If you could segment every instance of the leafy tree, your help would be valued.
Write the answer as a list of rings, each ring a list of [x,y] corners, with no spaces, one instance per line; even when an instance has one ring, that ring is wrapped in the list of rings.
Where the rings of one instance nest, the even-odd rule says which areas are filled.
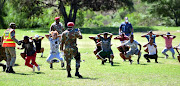
[[[4,22],[4,18],[2,17],[7,16],[4,10],[4,5],[6,1],[7,0],[0,0],[0,20],[1,24],[0,22],[0,27],[5,28],[6,28],[6,26]]]
[[[180,26],[180,0],[141,0],[148,3],[151,3],[152,4],[152,8],[150,9],[150,13],[153,14],[154,14],[160,17],[161,18],[166,19],[170,19],[174,21],[176,26]]]
[[[41,14],[41,10],[42,8],[46,8],[53,7],[58,8],[59,11],[62,16],[63,16],[65,25],[66,27],[67,22],[71,22],[70,21],[75,23],[77,16],[78,9],[79,10],[85,10],[90,9],[94,11],[98,11],[103,10],[103,11],[110,10],[115,10],[122,7],[133,10],[133,5],[132,0],[12,0],[14,5],[17,5],[15,6],[20,7],[20,11],[22,12],[26,12],[27,15],[25,16],[29,17],[35,14]],[[69,12],[67,12],[67,8],[70,8]],[[15,1],[17,2],[14,2]]]

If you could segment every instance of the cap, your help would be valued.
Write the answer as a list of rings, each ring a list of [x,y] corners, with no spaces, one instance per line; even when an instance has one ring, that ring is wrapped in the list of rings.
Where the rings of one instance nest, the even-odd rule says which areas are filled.
[[[125,17],[125,22],[128,22],[128,17]]]
[[[55,21],[56,20],[60,19],[60,17],[55,17]]]
[[[171,35],[170,32],[167,32],[166,36],[167,35]]]
[[[28,36],[24,36],[24,40],[26,39],[30,39],[29,38]]]
[[[36,33],[35,38],[39,38],[39,35],[37,34]]]
[[[8,25],[10,26],[16,26],[15,23],[14,24],[13,22]]]
[[[73,27],[74,25],[74,23],[72,22],[68,22],[67,25],[69,27]]]

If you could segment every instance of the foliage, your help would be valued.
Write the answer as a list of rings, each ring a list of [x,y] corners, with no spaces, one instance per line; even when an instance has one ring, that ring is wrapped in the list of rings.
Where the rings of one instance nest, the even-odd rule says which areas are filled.
[[[151,13],[156,15],[161,18],[167,20],[168,24],[170,20],[171,23],[171,20],[174,21],[174,25],[179,26],[180,26],[180,7],[179,3],[180,5],[180,0],[141,0],[143,1],[147,1],[145,2],[151,3],[153,4],[151,9],[150,11]]]

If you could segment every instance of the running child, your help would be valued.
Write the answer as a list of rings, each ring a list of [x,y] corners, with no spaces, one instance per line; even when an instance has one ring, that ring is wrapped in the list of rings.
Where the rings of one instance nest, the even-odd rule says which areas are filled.
[[[25,65],[33,69],[33,73],[35,70],[35,65],[37,67],[38,71],[40,71],[40,67],[39,66],[36,62],[35,59],[36,61],[36,52],[32,41],[31,38],[30,40],[28,36],[24,36],[24,38],[23,42],[24,42],[22,46],[22,48],[17,47],[19,48],[17,49],[25,49],[25,52],[24,52],[26,55],[25,61]],[[30,61],[32,61],[32,64],[30,64]]]

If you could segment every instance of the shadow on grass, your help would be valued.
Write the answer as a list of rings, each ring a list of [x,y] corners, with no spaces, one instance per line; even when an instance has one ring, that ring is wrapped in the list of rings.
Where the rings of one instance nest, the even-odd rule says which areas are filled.
[[[34,74],[30,74],[22,73],[15,73],[13,74],[24,75],[32,75]]]
[[[46,74],[43,72],[35,72],[33,73],[40,74]]]
[[[14,66],[21,66],[18,64],[14,64]]]
[[[92,78],[88,77],[84,77],[82,78],[77,78],[80,79],[86,79],[93,80],[97,80],[99,78]]]
[[[104,32],[109,32],[114,34],[118,34],[119,30],[119,27],[95,27],[93,28],[80,28],[82,33],[87,34],[96,34]],[[30,30],[31,30],[31,32],[45,33],[49,33],[49,28],[29,28],[27,29],[19,29],[21,30],[25,30],[23,31]],[[146,26],[143,27],[132,27],[134,28],[134,32],[146,32],[151,30],[155,31],[153,30],[158,30],[152,27],[147,27],[149,26],[145,27]]]
[[[147,64],[139,64],[142,65],[149,65]]]

